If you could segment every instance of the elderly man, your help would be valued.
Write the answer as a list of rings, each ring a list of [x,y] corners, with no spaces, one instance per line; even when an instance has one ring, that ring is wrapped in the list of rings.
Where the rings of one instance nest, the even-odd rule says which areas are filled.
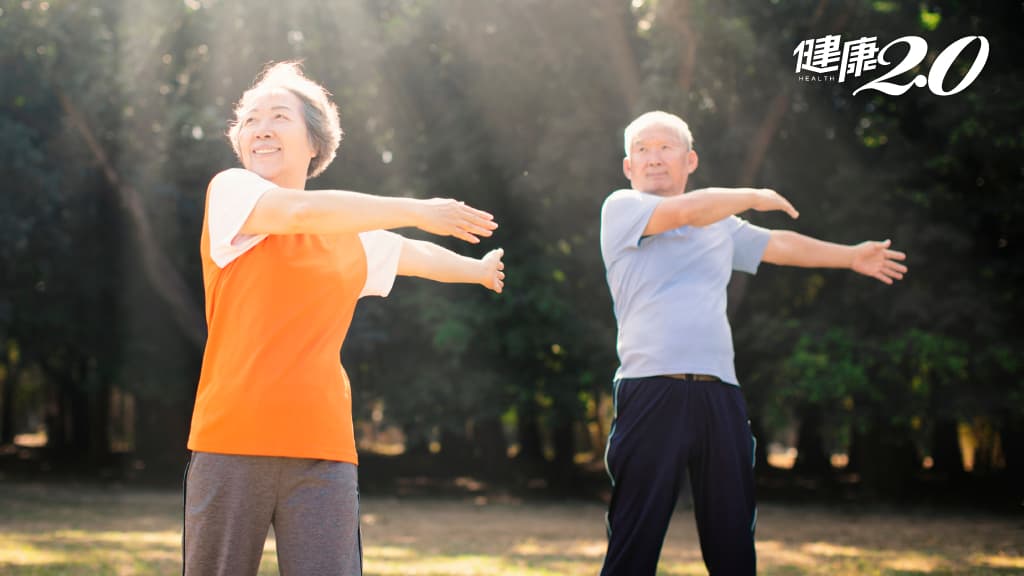
[[[601,247],[618,325],[617,349],[621,365],[614,381],[615,415],[604,458],[614,487],[607,517],[609,545],[601,575],[655,575],[661,548],[686,470],[690,471],[697,524],[704,561],[711,575],[755,574],[754,532],[756,521],[753,470],[754,442],[734,366],[732,337],[726,314],[726,289],[733,269],[754,274],[760,262],[803,267],[847,268],[890,285],[905,274],[904,254],[889,249],[890,243],[870,241],[848,246],[820,241],[794,232],[762,229],[734,216],[746,210],[782,210],[795,219],[799,214],[785,198],[770,189],[712,188],[685,193],[688,177],[699,165],[688,125],[678,116],[659,111],[642,114],[625,129],[623,171],[633,188],[611,193],[602,207]]]

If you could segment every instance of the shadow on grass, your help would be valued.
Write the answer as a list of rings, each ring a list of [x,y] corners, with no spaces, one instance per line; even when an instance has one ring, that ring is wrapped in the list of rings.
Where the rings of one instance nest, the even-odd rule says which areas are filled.
[[[0,574],[9,575],[119,575],[129,574],[139,576],[179,574],[181,570],[181,535],[176,532],[115,531],[101,532],[74,530],[58,530],[47,533],[41,532],[12,534],[0,532]],[[270,540],[264,552],[260,574],[277,574],[276,551]]]
[[[829,572],[816,571],[815,574],[870,574],[874,576],[929,576],[962,574],[995,576],[1010,575],[1018,576],[1022,573],[1020,569],[1014,568],[996,568],[990,567],[965,571],[957,570],[940,570],[936,571],[928,570],[909,570],[889,569],[866,566],[860,569]],[[765,570],[758,570],[764,576],[803,576],[809,573],[806,567],[786,565],[772,567]]]
[[[567,576],[597,573],[604,556],[603,505],[586,503],[516,502],[480,504],[458,501],[366,498],[363,511],[367,576],[481,574],[492,576]],[[848,514],[818,507],[764,505],[757,534],[761,575],[868,575],[875,576],[957,574],[993,575],[1024,574],[1024,531],[1011,519],[973,515],[873,513]],[[140,576],[180,574],[181,494],[105,487],[0,484],[0,575],[112,574]],[[663,552],[660,575],[681,576],[705,574],[691,512],[676,515]],[[277,574],[276,549],[272,539],[267,542],[260,574]]]

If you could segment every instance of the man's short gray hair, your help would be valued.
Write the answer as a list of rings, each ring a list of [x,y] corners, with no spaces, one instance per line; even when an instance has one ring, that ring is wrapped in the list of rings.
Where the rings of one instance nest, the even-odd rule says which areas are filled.
[[[297,96],[303,105],[303,115],[310,143],[316,155],[310,162],[307,177],[311,178],[320,175],[334,159],[343,135],[341,128],[338,108],[330,99],[330,93],[322,86],[304,75],[298,61],[287,61],[267,65],[257,78],[255,84],[244,92],[234,109],[235,118],[229,123],[228,137],[235,153],[241,161],[241,152],[239,144],[240,118],[251,106],[253,100],[264,92],[275,89],[285,89]]]
[[[693,149],[693,138],[687,123],[679,116],[658,110],[647,112],[634,119],[624,130],[624,148],[626,157],[629,157],[632,143],[638,133],[645,128],[652,125],[661,125],[676,131],[680,141],[684,143],[689,151]]]

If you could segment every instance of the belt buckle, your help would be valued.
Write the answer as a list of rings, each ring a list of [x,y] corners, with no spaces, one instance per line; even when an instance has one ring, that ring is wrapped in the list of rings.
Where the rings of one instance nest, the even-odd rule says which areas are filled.
[[[667,377],[679,380],[688,380],[704,382],[714,382],[719,381],[719,378],[711,375],[688,373],[682,373],[680,374],[666,374]]]

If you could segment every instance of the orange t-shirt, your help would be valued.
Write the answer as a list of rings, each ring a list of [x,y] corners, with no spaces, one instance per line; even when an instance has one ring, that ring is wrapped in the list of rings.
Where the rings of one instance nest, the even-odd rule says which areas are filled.
[[[276,185],[240,168],[218,173],[208,188],[201,244],[208,336],[188,444],[189,450],[231,454],[311,458],[357,463],[349,381],[340,361],[340,352],[359,297],[367,295],[387,296],[394,281],[402,237],[385,231],[339,235],[246,235],[238,233],[262,194]]]

